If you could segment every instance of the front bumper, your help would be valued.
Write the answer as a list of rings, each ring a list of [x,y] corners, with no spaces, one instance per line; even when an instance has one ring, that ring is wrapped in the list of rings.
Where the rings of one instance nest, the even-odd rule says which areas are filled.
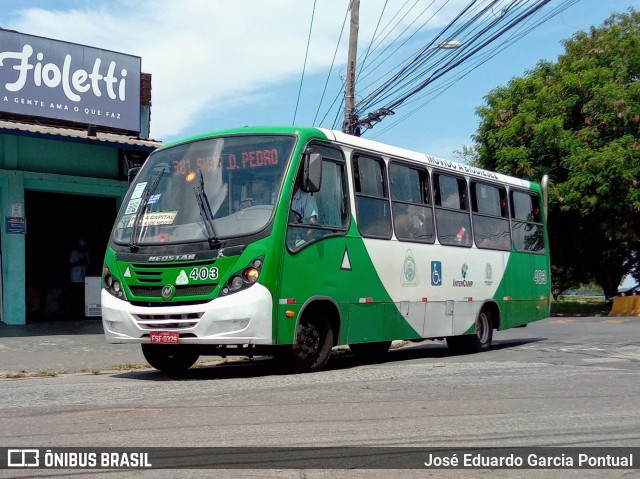
[[[102,320],[107,343],[150,343],[149,332],[158,330],[179,332],[181,344],[220,345],[231,345],[254,344],[268,345],[273,344],[272,320],[273,300],[269,290],[259,284],[254,284],[248,289],[201,304],[176,306],[164,305],[155,307],[135,306],[128,302],[116,298],[103,289],[101,293]]]

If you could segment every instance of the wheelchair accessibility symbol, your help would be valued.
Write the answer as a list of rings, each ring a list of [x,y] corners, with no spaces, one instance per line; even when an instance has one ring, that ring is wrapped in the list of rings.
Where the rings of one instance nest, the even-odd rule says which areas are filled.
[[[442,266],[440,261],[431,261],[431,286],[442,286]]]

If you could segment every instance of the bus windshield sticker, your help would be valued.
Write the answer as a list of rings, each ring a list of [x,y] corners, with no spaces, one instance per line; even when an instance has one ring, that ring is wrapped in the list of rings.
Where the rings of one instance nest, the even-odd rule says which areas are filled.
[[[141,202],[141,198],[138,198],[134,199],[130,199],[129,204],[128,202],[127,208],[125,212],[125,215],[133,214],[136,213],[139,207]]]
[[[137,184],[133,192],[132,191],[131,200],[141,198],[147,184],[147,182],[142,182],[138,184]]]
[[[142,226],[150,226],[171,225],[174,221],[178,211],[169,211],[167,212],[146,212],[142,220]],[[136,217],[132,217],[129,221],[127,227],[132,227]]]

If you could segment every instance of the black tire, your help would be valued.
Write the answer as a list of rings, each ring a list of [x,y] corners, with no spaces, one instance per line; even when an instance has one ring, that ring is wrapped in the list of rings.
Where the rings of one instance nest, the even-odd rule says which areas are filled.
[[[389,349],[392,343],[391,341],[381,341],[383,342],[362,343],[354,344],[350,344],[349,347],[353,354],[367,360],[380,359],[385,356]]]
[[[475,333],[468,335],[446,337],[448,347],[456,354],[470,354],[482,352],[490,349],[492,340],[493,330],[491,315],[487,310],[482,310],[476,319],[475,326]]]
[[[329,322],[321,313],[316,313],[302,318],[296,329],[296,336],[294,344],[285,348],[285,355],[280,355],[279,359],[286,361],[287,367],[292,371],[301,373],[306,372],[315,372],[321,370],[329,360],[333,346],[334,332]]]
[[[178,345],[166,345],[142,344],[142,353],[149,364],[156,369],[166,373],[173,374],[182,373],[189,369],[199,359],[199,354],[186,347]]]

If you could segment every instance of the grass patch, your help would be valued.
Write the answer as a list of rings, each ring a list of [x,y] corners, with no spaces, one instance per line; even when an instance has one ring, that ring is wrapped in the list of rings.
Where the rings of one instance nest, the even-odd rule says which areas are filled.
[[[60,373],[60,372],[53,370],[40,369],[37,373],[33,374],[34,377],[58,377]]]
[[[12,373],[8,373],[4,374],[4,378],[9,379],[17,379],[27,377],[28,373],[25,371],[19,371],[21,372]]]
[[[123,364],[119,364],[115,366],[114,365],[114,369],[121,371],[126,371],[130,370],[143,369],[149,367],[146,365],[144,365],[132,363],[125,363]]]

